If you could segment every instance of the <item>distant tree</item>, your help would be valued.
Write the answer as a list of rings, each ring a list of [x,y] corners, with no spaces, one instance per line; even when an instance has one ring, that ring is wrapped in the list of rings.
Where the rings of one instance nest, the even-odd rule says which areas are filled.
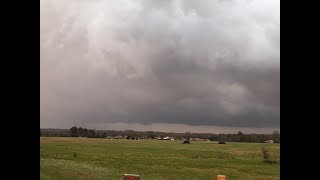
[[[44,132],[42,135],[42,136],[47,137],[49,136],[48,133]]]
[[[280,133],[277,131],[273,131],[272,136],[272,140],[276,143],[280,143]]]
[[[89,133],[87,129],[85,127],[83,130],[83,137],[88,137]]]
[[[83,137],[84,137],[83,134],[83,129],[84,128],[80,127],[78,129],[78,136]]]
[[[106,132],[105,132],[102,134],[102,138],[106,138],[107,136]]]
[[[189,132],[185,132],[185,137],[188,142],[190,140],[191,132],[187,131]]]
[[[156,134],[152,131],[147,131],[146,134],[147,137],[154,139],[155,135]]]
[[[258,142],[257,135],[255,134],[250,134],[249,137],[250,141],[248,142]]]
[[[78,128],[74,126],[75,127],[70,128],[70,130],[69,130],[72,137],[78,137]]]
[[[238,133],[239,136],[242,136],[243,134],[240,130]]]
[[[40,129],[40,138],[42,135],[42,133]]]
[[[226,139],[226,135],[224,134],[219,134],[218,137],[218,141],[225,141]]]
[[[96,137],[96,133],[95,130],[89,130],[88,134],[89,132],[89,136],[87,136],[93,138]]]

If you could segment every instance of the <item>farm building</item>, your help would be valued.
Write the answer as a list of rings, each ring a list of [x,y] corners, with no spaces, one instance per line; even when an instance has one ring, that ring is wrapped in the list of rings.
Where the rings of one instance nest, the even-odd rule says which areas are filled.
[[[265,143],[274,143],[274,141],[272,140],[269,140],[265,141]]]

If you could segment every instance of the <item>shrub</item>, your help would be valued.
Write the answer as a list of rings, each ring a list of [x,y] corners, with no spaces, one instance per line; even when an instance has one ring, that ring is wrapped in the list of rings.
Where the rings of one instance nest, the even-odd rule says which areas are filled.
[[[184,144],[190,144],[190,142],[191,141],[187,140],[182,143]]]
[[[263,157],[264,160],[269,160],[270,156],[269,154],[269,150],[267,148],[263,147],[261,148]]]
[[[276,161],[271,159],[270,157],[270,153],[268,149],[264,147],[261,148],[263,157],[265,163],[273,164],[274,163],[278,163]]]

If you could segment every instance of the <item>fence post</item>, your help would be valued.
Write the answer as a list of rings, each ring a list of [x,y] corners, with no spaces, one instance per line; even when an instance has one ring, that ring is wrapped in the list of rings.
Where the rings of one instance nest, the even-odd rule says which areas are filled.
[[[226,176],[224,175],[217,175],[217,180],[226,180]]]
[[[140,176],[139,175],[131,174],[124,174],[123,176],[123,180],[140,180]]]

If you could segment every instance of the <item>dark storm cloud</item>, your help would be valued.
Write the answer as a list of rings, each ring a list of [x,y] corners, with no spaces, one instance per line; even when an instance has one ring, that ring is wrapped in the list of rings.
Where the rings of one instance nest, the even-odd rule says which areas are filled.
[[[73,1],[50,0],[41,2],[41,124],[45,126],[70,126],[76,119],[87,123],[140,123],[145,124],[162,123],[248,127],[279,127],[280,111],[280,20],[278,1],[214,1],[210,0],[196,1],[152,1],[148,0],[140,1]]]

